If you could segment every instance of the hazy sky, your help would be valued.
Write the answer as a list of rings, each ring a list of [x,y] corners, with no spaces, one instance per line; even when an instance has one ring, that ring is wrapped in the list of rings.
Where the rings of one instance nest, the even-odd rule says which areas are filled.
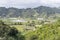
[[[10,7],[23,8],[27,8],[40,6],[42,5],[45,6],[58,7],[60,6],[60,0],[0,0],[0,7]]]

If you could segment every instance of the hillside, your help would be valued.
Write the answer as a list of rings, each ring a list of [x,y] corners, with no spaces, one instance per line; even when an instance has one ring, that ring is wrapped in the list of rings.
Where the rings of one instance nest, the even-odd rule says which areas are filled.
[[[15,17],[28,18],[35,18],[39,17],[46,18],[53,18],[60,17],[59,14],[60,16],[60,9],[58,8],[54,8],[43,6],[38,6],[40,7],[32,8],[20,9],[11,7],[11,8],[0,7],[0,17]]]

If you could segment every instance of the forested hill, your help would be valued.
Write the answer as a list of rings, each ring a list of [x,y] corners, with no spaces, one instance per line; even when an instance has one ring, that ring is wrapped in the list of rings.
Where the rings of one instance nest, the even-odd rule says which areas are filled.
[[[54,17],[59,17],[60,15],[60,9],[58,8],[54,8],[43,6],[38,6],[40,7],[32,8],[20,9],[11,7],[11,8],[0,7],[0,16],[3,17],[15,17],[28,18],[33,18],[42,17],[45,18],[52,17],[56,18]]]

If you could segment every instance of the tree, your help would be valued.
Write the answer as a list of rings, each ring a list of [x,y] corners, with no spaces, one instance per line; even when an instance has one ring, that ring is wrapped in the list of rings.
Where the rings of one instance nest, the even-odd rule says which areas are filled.
[[[22,39],[20,40],[24,39],[24,36],[20,33],[22,32],[18,32],[18,31],[16,28],[12,27],[11,27],[3,22],[4,21],[0,21],[0,37],[3,38],[5,39],[3,40],[15,40],[20,39],[18,40]],[[18,35],[19,34],[21,35]],[[20,37],[19,38],[19,36],[20,36]]]

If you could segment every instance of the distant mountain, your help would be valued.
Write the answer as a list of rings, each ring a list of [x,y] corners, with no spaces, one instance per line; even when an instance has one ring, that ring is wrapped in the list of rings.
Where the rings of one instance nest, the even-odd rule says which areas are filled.
[[[0,17],[15,17],[28,18],[35,18],[39,17],[46,18],[53,18],[60,17],[60,9],[58,8],[54,8],[43,6],[38,6],[40,7],[33,8],[21,9],[11,7],[11,8],[0,7]]]

